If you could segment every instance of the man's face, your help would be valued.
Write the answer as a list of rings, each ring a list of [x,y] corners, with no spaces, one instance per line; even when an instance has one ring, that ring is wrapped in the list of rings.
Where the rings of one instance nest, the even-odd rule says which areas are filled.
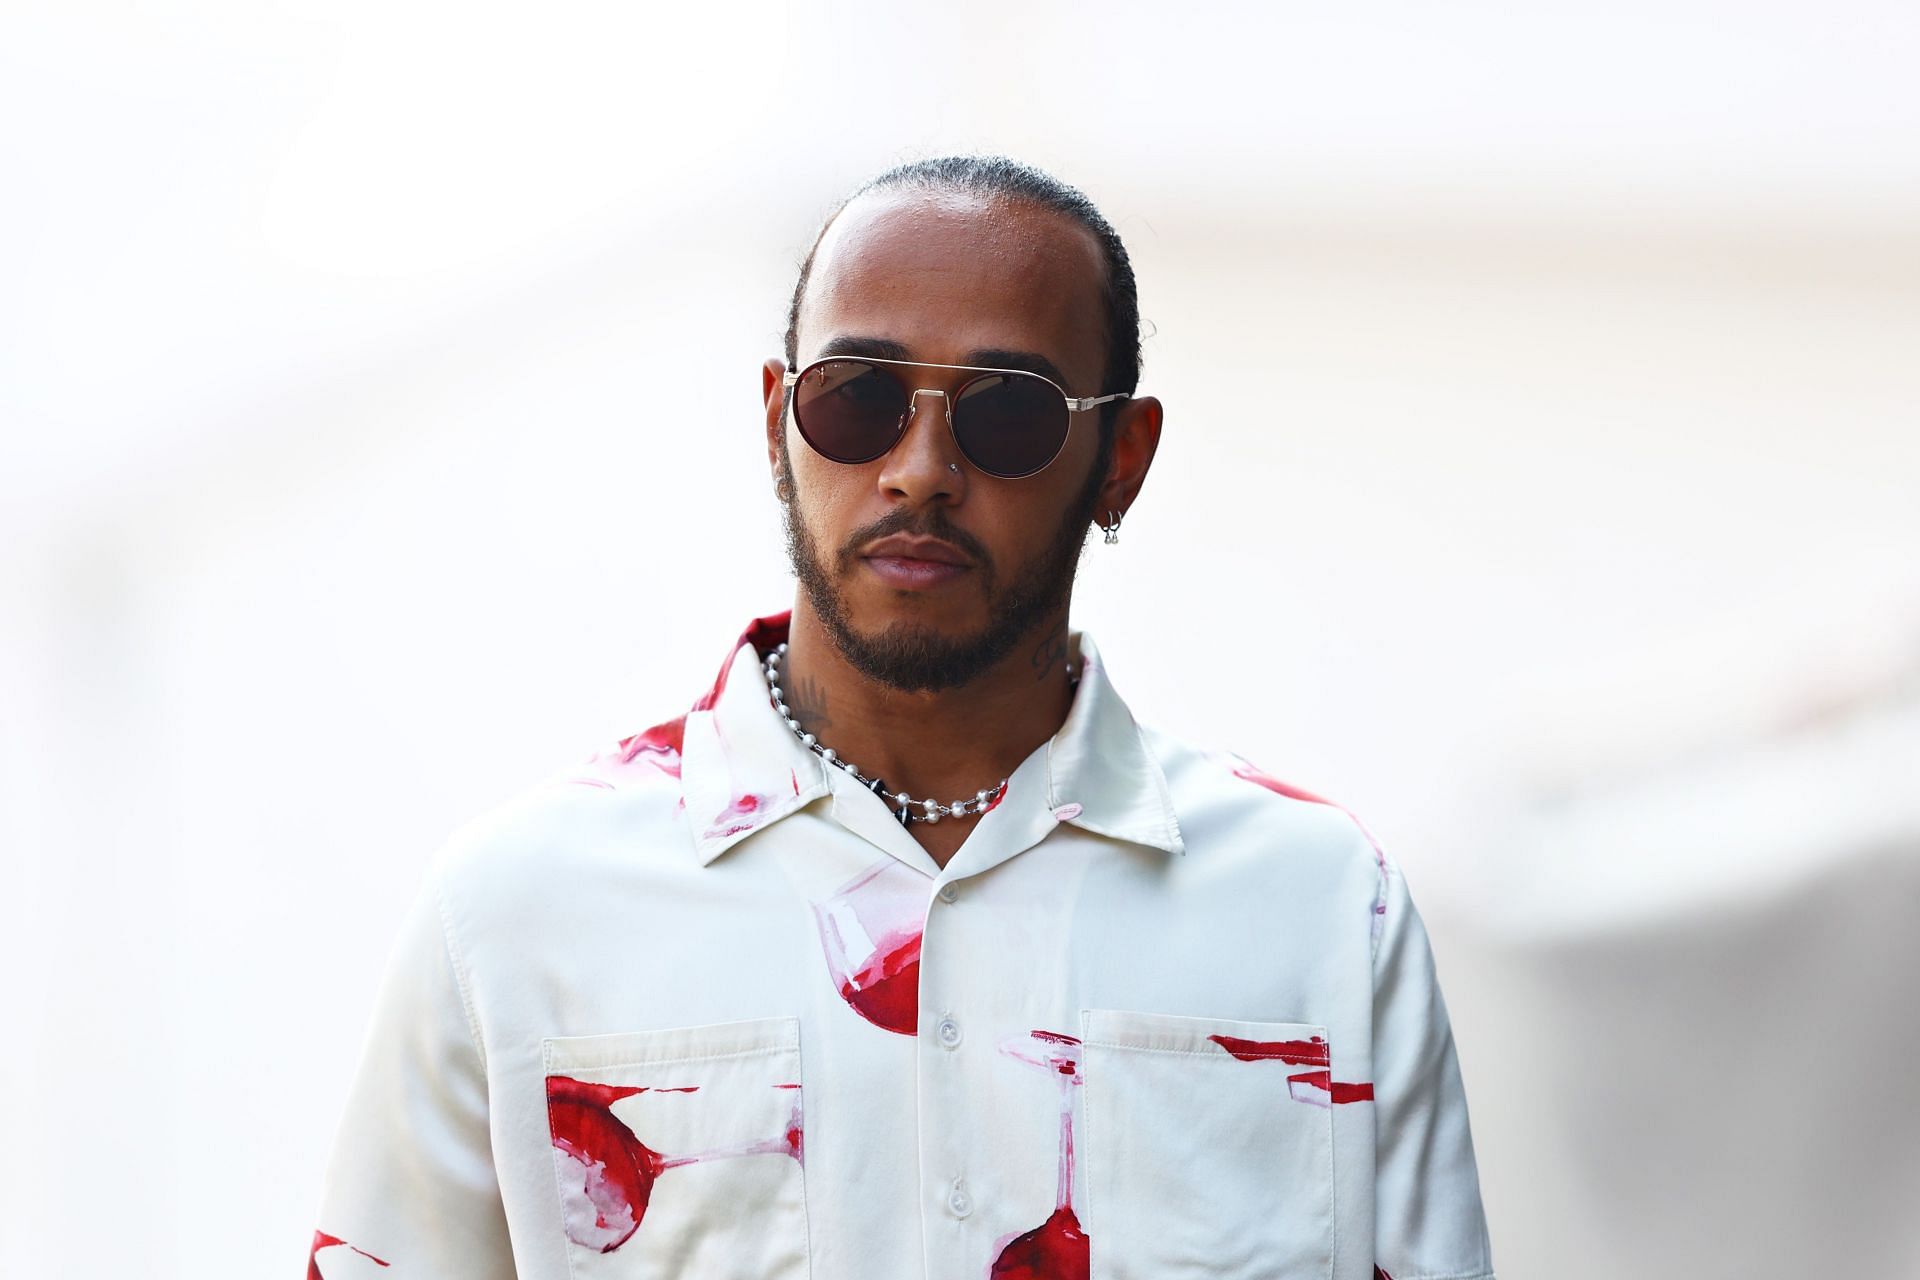
[[[906,432],[888,455],[860,466],[835,463],[812,451],[770,394],[769,421],[784,489],[790,554],[807,601],[847,660],[865,675],[904,690],[935,690],[965,683],[991,667],[1065,605],[1102,482],[1097,412],[1075,413],[1067,444],[1052,464],[1034,476],[1004,480],[978,471],[958,452],[938,396],[919,396]],[[797,332],[800,364],[831,354],[858,354],[939,364],[1029,368],[1061,383],[1070,395],[1103,394],[1102,259],[1094,237],[1068,218],[1032,205],[943,192],[894,191],[865,196],[840,213],[817,249]],[[937,538],[953,546],[967,563],[958,571],[919,576],[875,553],[878,540],[894,535]],[[969,375],[953,369],[902,368],[910,387],[954,392]]]

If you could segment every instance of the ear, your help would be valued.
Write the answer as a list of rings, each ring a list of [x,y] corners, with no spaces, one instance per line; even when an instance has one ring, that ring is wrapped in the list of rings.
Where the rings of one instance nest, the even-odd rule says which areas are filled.
[[[1096,519],[1104,519],[1107,511],[1125,514],[1136,499],[1152,463],[1160,438],[1164,410],[1156,397],[1142,397],[1123,402],[1115,422],[1113,452],[1106,479],[1101,487]]]
[[[768,359],[763,366],[763,392],[767,454],[770,473],[777,483],[780,472],[778,460],[783,441],[783,410],[785,399],[784,377],[786,365],[779,359]]]

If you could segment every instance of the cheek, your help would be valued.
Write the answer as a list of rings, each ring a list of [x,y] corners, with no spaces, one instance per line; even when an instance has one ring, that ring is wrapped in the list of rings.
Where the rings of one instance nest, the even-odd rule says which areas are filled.
[[[797,495],[796,505],[816,539],[828,545],[837,545],[838,540],[856,521],[860,497],[872,487],[862,483],[862,468],[844,466],[819,458],[800,440],[801,454],[789,454]]]
[[[1064,468],[1061,483],[1063,493],[1077,493],[1085,482],[1099,452],[1100,430],[1098,412],[1084,416],[1088,419],[1084,426],[1077,424],[1061,457],[1054,466]]]
[[[1004,569],[1013,569],[1042,554],[1051,545],[1058,531],[1063,512],[1071,499],[1071,489],[1051,483],[1039,484],[1040,477],[1024,482],[1035,487],[1023,492],[1006,494],[1003,501],[982,504],[968,523],[990,550],[996,563]]]

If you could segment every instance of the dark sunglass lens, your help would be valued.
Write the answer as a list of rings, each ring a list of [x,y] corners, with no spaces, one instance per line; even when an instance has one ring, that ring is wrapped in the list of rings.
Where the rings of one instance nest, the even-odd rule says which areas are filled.
[[[1060,392],[1045,380],[1020,373],[982,376],[969,383],[954,406],[954,429],[962,449],[980,470],[1004,477],[1018,477],[1038,471],[1058,454],[1068,431],[1068,408]]]
[[[811,447],[830,459],[845,463],[863,463],[883,455],[896,442],[908,404],[906,392],[892,372],[860,360],[830,360],[806,368],[794,388],[793,412],[796,425]]]

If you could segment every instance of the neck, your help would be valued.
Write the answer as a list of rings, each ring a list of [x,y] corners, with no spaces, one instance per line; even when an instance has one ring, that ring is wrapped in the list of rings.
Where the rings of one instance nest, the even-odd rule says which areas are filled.
[[[933,692],[906,693],[871,679],[848,664],[802,595],[794,607],[782,685],[791,713],[804,729],[869,776],[882,778],[891,790],[950,803],[996,785],[1061,728],[1074,696],[1067,663],[1067,604],[1040,623],[996,665],[964,685]],[[938,824],[943,844],[970,831],[978,820],[971,817]],[[935,835],[920,823],[912,825],[916,837]]]

